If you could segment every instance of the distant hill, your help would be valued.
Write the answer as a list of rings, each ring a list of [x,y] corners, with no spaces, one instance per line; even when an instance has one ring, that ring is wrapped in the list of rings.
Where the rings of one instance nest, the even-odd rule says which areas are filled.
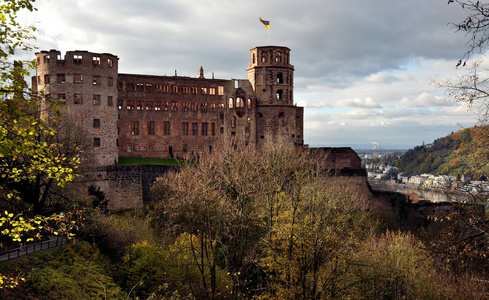
[[[465,174],[470,174],[474,173],[474,158],[470,154],[476,145],[473,139],[477,135],[478,129],[476,126],[471,128],[467,128],[438,139],[431,144],[416,147],[407,151],[396,163],[400,171],[410,176],[418,174],[429,173],[436,175],[448,175],[459,176]],[[475,173],[481,173],[481,169],[480,171]]]

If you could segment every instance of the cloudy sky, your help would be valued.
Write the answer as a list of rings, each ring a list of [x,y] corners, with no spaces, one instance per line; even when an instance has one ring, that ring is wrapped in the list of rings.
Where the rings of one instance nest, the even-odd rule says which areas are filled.
[[[413,147],[474,124],[474,116],[458,104],[446,101],[444,91],[436,89],[432,82],[455,76],[464,70],[456,70],[455,65],[466,50],[464,34],[456,33],[447,23],[463,20],[466,12],[456,5],[448,5],[446,0],[345,0],[339,1],[319,0],[85,0],[36,0],[38,11],[25,17],[27,22],[35,22],[38,38],[37,43],[40,50],[58,49],[63,52],[71,50],[83,50],[112,53],[119,57],[119,73],[170,75],[177,70],[179,75],[195,76],[202,65],[208,78],[213,71],[217,79],[246,78],[250,47],[268,45],[268,31],[259,21],[260,17],[270,21],[270,44],[290,47],[291,51],[291,62],[295,67],[295,102],[305,108],[304,141],[310,145],[366,147],[376,142],[382,147]]]

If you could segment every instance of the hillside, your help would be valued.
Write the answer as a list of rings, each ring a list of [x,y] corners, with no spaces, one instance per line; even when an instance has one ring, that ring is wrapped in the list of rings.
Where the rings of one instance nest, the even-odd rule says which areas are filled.
[[[413,175],[425,173],[429,173],[437,175],[441,174],[446,175],[460,176],[464,174],[470,174],[474,173],[481,174],[484,170],[475,170],[476,165],[473,157],[474,151],[478,146],[477,138],[480,133],[479,127],[471,127],[448,135],[448,136],[437,139],[432,144],[419,146],[409,150],[396,162],[396,166],[407,175]]]

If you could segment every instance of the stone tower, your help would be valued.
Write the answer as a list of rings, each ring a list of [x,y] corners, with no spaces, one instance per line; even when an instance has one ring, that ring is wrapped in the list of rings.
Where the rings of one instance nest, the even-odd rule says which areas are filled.
[[[257,99],[257,144],[268,135],[278,136],[279,135],[283,136],[285,141],[289,141],[297,145],[303,145],[303,108],[294,105],[293,96],[293,85],[294,67],[290,63],[290,49],[286,47],[276,46],[262,46],[251,49],[251,61],[247,70],[249,83],[253,86]]]
[[[63,59],[59,50],[51,50],[36,53],[38,65],[36,75],[33,79],[33,92],[42,92],[52,98],[65,101],[66,110],[64,116],[70,118],[78,127],[82,129],[92,144],[94,157],[96,157],[98,166],[114,165],[118,160],[117,137],[117,127],[118,113],[116,105],[118,92],[117,88],[118,72],[118,57],[111,54],[101,53],[93,53],[85,51],[68,51]]]

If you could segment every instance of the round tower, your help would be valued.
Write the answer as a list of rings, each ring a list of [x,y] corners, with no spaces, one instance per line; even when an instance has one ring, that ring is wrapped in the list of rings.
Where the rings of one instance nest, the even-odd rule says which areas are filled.
[[[50,50],[37,53],[37,64],[36,77],[32,79],[34,92],[41,92],[53,99],[57,99],[63,102],[66,108],[64,115],[72,120],[74,124],[83,130],[92,144],[93,152],[99,166],[113,165],[118,161],[117,138],[117,124],[118,114],[116,106],[117,97],[118,59],[115,55],[104,53],[93,53],[85,51],[68,51],[63,59],[60,51]]]
[[[257,105],[264,104],[293,105],[293,83],[294,67],[290,63],[290,49],[286,47],[276,46],[262,46],[251,49],[251,61],[247,70],[248,75],[248,79],[252,84],[258,99]]]

